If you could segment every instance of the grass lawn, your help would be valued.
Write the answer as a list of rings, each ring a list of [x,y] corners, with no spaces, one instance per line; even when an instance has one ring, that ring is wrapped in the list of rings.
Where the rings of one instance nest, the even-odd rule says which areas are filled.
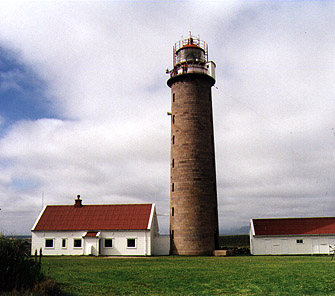
[[[68,295],[201,295],[321,295],[335,295],[335,261],[332,262],[329,256],[252,256],[230,257],[162,257],[124,258],[84,257],[43,257],[42,264],[44,271],[54,280],[60,284],[63,291]]]

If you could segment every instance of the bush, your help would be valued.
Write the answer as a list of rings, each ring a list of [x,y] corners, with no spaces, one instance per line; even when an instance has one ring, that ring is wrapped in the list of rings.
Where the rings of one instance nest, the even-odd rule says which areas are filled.
[[[41,266],[40,262],[33,261],[27,253],[24,246],[19,240],[6,238],[4,236],[0,236],[0,290],[2,292],[15,290],[20,291],[27,289],[31,289],[35,284],[43,280],[43,275],[41,271]]]
[[[43,281],[36,283],[32,290],[32,295],[36,296],[40,296],[51,295],[49,296],[58,295],[63,295],[60,290],[58,285],[53,281],[47,278],[46,277]]]

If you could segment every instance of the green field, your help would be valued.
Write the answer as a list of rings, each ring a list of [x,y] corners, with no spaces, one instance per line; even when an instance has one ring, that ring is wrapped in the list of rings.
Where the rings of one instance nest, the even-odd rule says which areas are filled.
[[[201,295],[335,295],[335,261],[331,261],[329,256],[251,256],[229,257],[154,257],[132,258],[80,257],[43,257],[43,269],[52,279],[59,283],[62,290],[68,295]]]

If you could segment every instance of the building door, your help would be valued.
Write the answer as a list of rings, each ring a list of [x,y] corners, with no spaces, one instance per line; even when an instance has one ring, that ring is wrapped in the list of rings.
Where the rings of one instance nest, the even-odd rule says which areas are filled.
[[[102,256],[102,239],[99,239],[99,247],[98,245],[99,251],[98,250],[100,256],[101,254]]]
[[[319,240],[317,239],[312,239],[312,253],[314,254],[318,254],[320,253]]]
[[[286,239],[281,239],[281,254],[287,254],[289,253],[288,248],[288,240]]]

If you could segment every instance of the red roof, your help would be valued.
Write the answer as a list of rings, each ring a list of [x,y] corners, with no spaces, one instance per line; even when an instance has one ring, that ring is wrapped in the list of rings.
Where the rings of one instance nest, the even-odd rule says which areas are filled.
[[[335,234],[335,217],[323,217],[319,218],[289,218],[267,219],[253,219],[253,223],[255,232],[255,235],[300,235]]]
[[[87,232],[85,236],[86,237],[97,237],[95,236],[99,233],[96,231],[94,232]]]
[[[126,205],[84,205],[81,207],[75,207],[72,205],[58,205],[47,206],[41,216],[33,230],[40,231],[53,231],[76,230],[84,230],[88,231],[101,230],[142,230],[147,229],[152,207],[152,204],[128,204]]]

